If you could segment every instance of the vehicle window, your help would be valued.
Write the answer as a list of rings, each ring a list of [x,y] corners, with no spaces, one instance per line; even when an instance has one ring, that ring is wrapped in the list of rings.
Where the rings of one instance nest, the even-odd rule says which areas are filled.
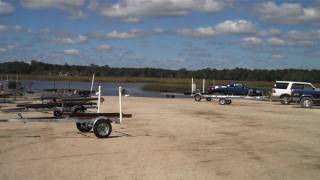
[[[292,89],[304,89],[304,84],[299,84],[296,83],[292,84],[291,90]]]
[[[304,87],[305,90],[314,90],[314,89],[311,85],[305,84]]]
[[[274,86],[274,88],[281,89],[287,89],[288,85],[288,83],[276,83]]]

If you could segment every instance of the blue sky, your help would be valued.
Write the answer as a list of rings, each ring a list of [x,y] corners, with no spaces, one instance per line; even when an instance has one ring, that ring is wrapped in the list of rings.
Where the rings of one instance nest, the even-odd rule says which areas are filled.
[[[225,68],[276,69],[291,68],[320,69],[320,0],[308,1],[271,1],[229,0],[222,1],[214,0],[90,0],[0,0],[0,62],[12,61],[16,60],[28,62],[34,59],[49,63],[64,64],[64,63],[86,65],[92,64],[107,65],[114,67],[150,67],[174,69],[186,68],[191,69],[214,68],[220,69]]]

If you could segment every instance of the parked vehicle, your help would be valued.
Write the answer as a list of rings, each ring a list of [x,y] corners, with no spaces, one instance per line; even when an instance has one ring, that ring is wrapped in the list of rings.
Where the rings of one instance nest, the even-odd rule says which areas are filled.
[[[301,106],[305,108],[310,108],[314,105],[320,105],[320,90],[318,89],[311,90],[303,89],[293,89],[291,95],[292,101],[294,101],[300,103]]]
[[[274,85],[272,92],[272,99],[275,100],[280,100],[282,104],[287,105],[291,103],[292,102],[291,98],[291,94],[292,90],[300,89],[301,90],[312,90],[316,89],[311,83],[305,82],[286,81],[276,81],[276,83]]]
[[[262,91],[258,89],[248,87],[243,84],[239,83],[229,83],[228,85],[224,86],[209,86],[207,90],[208,94],[217,95],[229,95],[246,96],[262,96]]]

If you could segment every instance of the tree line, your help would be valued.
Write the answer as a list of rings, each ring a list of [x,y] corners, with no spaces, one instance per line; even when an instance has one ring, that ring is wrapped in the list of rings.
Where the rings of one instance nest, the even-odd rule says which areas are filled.
[[[29,64],[21,61],[8,62],[0,63],[0,74],[16,74],[49,75],[62,75],[85,76],[91,76],[93,73],[97,76],[131,77],[144,77],[167,78],[201,78],[223,80],[253,81],[264,81],[287,80],[297,81],[320,82],[320,70],[292,69],[279,69],[275,70],[255,69],[254,70],[241,68],[229,69],[211,69],[209,68],[197,70],[189,70],[185,69],[173,70],[153,68],[119,68],[109,67],[108,65],[100,66],[92,64],[88,66],[63,64],[65,65],[44,63],[42,62],[33,60]]]

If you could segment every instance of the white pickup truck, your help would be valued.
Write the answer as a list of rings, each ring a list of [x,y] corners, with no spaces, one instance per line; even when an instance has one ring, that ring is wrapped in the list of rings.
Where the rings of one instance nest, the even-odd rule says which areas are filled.
[[[276,81],[272,90],[272,99],[275,100],[280,100],[282,104],[286,105],[290,104],[291,100],[291,91],[294,89],[299,89],[312,90],[316,89],[311,83],[305,82],[286,81]]]

